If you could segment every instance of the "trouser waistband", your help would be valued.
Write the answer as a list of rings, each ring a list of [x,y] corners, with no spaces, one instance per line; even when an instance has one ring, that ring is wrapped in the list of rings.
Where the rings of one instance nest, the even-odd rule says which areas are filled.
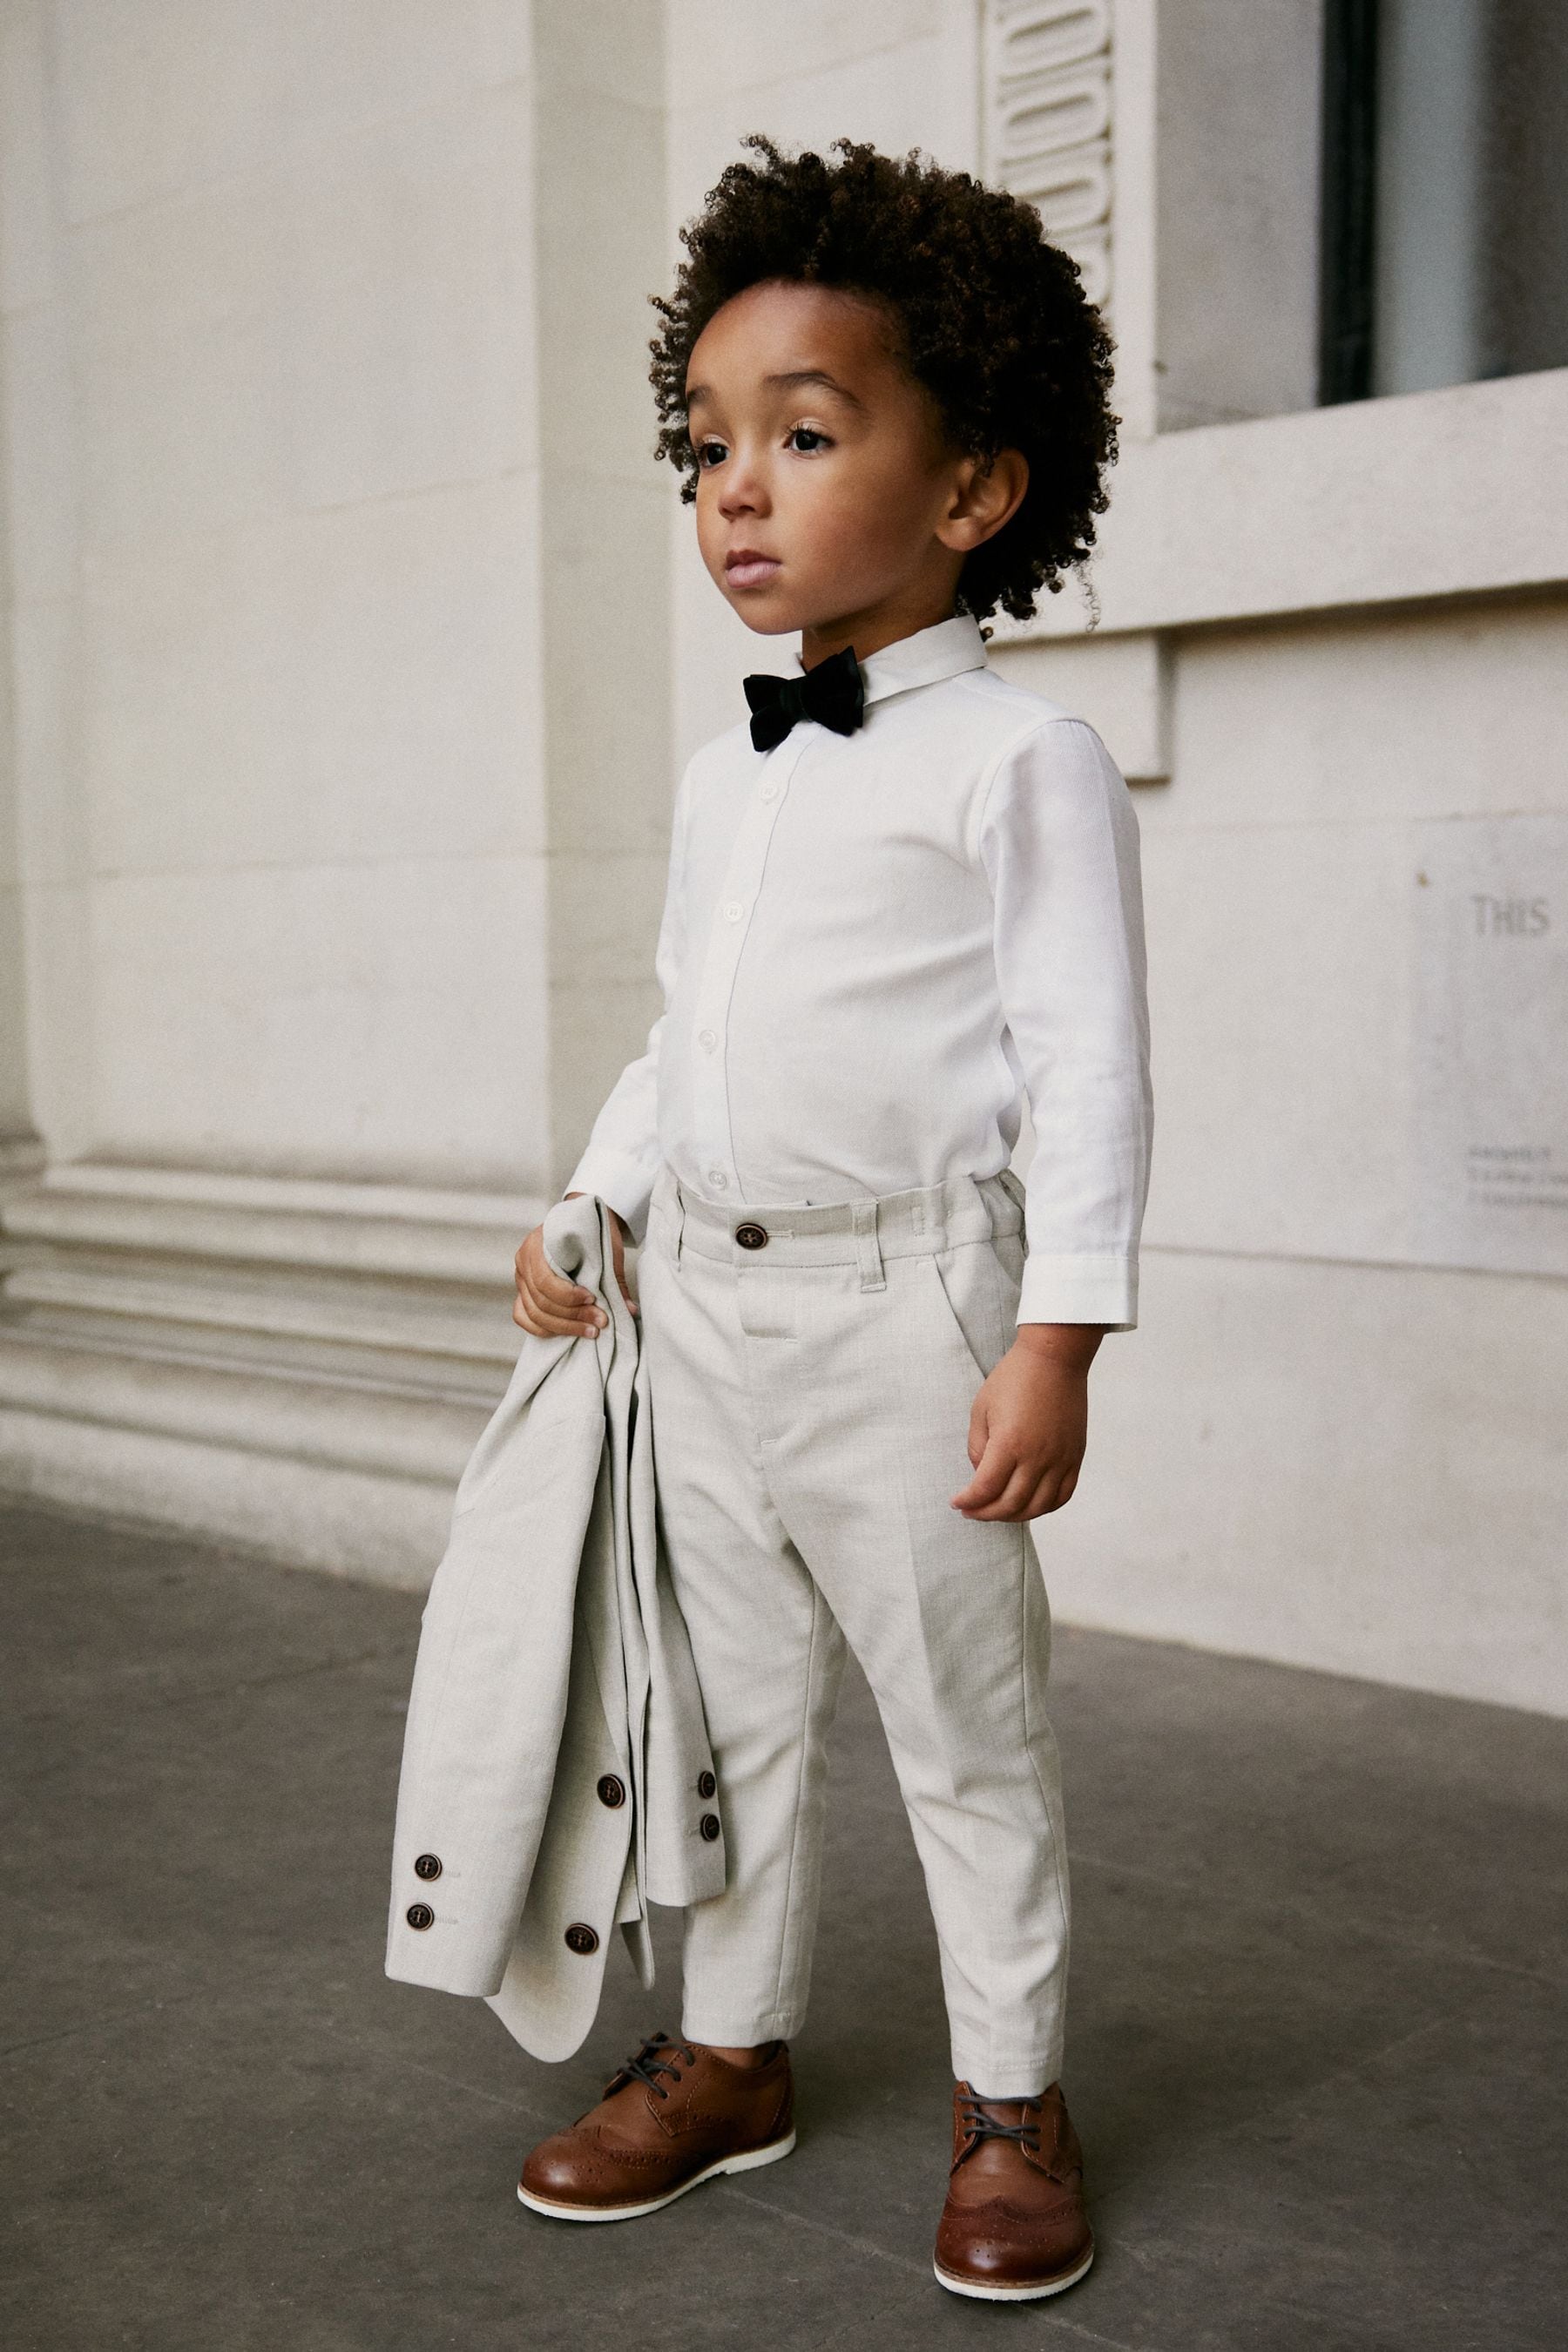
[[[650,1213],[663,1244],[678,1264],[684,1252],[735,1266],[859,1266],[863,1289],[883,1287],[882,1262],[887,1258],[938,1254],[958,1245],[1023,1232],[1023,1187],[1009,1169],[989,1177],[960,1176],[932,1186],[811,1206],[714,1203],[683,1186],[667,1162],[656,1182]]]

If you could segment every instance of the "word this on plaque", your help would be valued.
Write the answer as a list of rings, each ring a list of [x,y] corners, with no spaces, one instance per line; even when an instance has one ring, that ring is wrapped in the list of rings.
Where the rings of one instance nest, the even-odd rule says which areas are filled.
[[[1420,1254],[1429,1260],[1458,1266],[1568,1275],[1568,814],[1459,820],[1418,827],[1415,847],[1415,1192]]]

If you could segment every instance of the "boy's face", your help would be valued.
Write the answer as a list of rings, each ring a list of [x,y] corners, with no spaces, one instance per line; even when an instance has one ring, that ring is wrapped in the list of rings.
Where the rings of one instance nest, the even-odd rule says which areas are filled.
[[[687,377],[688,425],[698,465],[696,508],[700,550],[715,583],[750,627],[763,635],[800,629],[805,663],[848,642],[861,656],[950,614],[965,552],[1001,526],[1023,497],[1027,465],[1016,451],[988,477],[946,442],[933,400],[898,359],[893,322],[879,304],[837,289],[774,280],[749,287],[717,311],[694,344]]]

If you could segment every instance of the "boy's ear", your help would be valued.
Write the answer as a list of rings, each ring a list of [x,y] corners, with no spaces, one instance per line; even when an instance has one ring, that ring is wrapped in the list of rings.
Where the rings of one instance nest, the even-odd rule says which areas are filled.
[[[1028,461],[1019,450],[1006,446],[986,463],[971,457],[963,461],[952,502],[936,534],[942,544],[956,551],[966,552],[996,534],[1016,511],[1026,492],[1029,476]]]

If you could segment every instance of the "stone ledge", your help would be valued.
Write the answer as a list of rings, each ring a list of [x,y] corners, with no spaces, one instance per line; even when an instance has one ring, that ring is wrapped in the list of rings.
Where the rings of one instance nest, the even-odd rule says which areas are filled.
[[[543,1203],[531,1199],[414,1192],[405,1189],[321,1184],[75,1164],[51,1169],[37,1185],[5,1204],[2,1223],[12,1243],[33,1241],[73,1249],[98,1248],[373,1274],[505,1288],[517,1245],[543,1213]]]
[[[432,1379],[454,1377],[478,1388],[515,1360],[518,1332],[498,1285],[480,1300],[400,1292],[387,1283],[342,1282],[321,1275],[312,1283],[224,1279],[206,1267],[187,1275],[176,1265],[159,1267],[142,1260],[121,1267],[97,1261],[39,1263],[24,1262],[10,1276],[4,1291],[8,1308],[35,1310],[26,1319],[35,1327],[80,1329],[84,1318],[110,1334],[119,1327],[159,1328],[164,1345],[188,1335],[211,1346],[229,1333],[312,1348],[393,1349],[426,1363]]]
[[[1533,591],[1568,583],[1568,476],[1560,460],[1568,425],[1568,368],[1127,440],[1090,569],[1094,593],[1107,634],[1232,625],[1272,618]],[[1082,635],[1089,620],[1081,581],[1020,623],[1000,615],[992,622],[996,645]]]
[[[237,1451],[374,1473],[389,1478],[456,1482],[494,1402],[438,1396],[396,1381],[309,1376],[294,1366],[274,1370],[222,1358],[72,1344],[60,1334],[37,1335],[24,1328],[0,1328],[0,1410],[175,1437]]]
[[[451,1511],[451,1486],[224,1447],[150,1431],[121,1428],[0,1406],[0,1486],[16,1496],[229,1543],[288,1564],[420,1592],[427,1586],[446,1539]]]

